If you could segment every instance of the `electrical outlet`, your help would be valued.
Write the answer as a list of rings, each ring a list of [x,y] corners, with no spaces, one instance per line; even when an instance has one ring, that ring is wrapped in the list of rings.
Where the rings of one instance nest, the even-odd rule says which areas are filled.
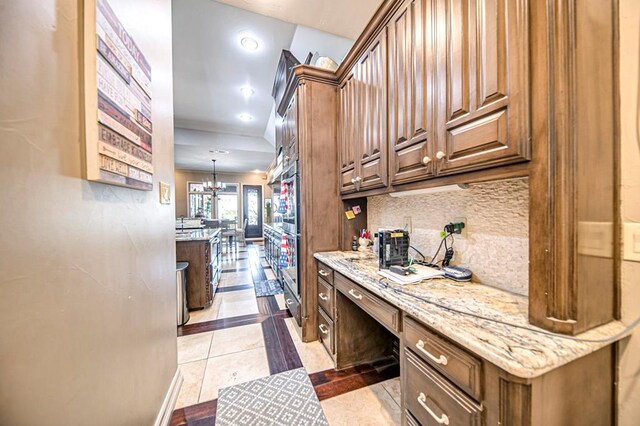
[[[467,237],[468,230],[468,226],[467,219],[464,217],[456,217],[451,220],[452,223],[464,223],[465,226],[462,230],[461,234],[459,234],[459,236],[466,239]]]
[[[635,261],[640,262],[640,223],[628,223],[623,224],[624,229],[623,234],[623,243],[624,251],[623,256],[624,260]]]

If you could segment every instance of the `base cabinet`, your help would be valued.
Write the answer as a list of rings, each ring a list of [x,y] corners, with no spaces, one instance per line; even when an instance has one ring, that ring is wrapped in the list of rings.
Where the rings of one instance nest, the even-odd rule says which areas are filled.
[[[212,304],[214,293],[220,278],[220,267],[221,257],[219,236],[210,240],[192,241],[180,241],[176,242],[176,259],[180,262],[188,262],[187,275],[187,304],[188,310],[206,308]]]

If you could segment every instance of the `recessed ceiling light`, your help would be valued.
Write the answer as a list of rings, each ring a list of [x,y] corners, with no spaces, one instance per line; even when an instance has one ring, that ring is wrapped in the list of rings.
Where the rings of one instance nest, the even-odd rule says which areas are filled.
[[[214,150],[210,150],[209,152],[215,154],[227,154],[231,153],[227,150],[223,150],[218,149]]]
[[[256,170],[255,168],[254,173],[261,173],[261,170],[257,169]]]
[[[240,91],[244,97],[248,98],[249,97],[255,93],[253,89],[251,87],[247,86],[243,86],[240,90]]]
[[[257,40],[251,37],[246,36],[242,38],[240,42],[243,48],[247,49],[248,50],[253,51],[257,50],[259,46]]]
[[[247,113],[242,113],[238,115],[238,118],[243,121],[247,122],[253,120],[253,116]]]

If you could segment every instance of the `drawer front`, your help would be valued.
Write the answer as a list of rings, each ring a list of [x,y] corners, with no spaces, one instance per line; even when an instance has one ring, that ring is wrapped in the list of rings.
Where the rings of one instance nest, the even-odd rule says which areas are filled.
[[[301,326],[301,318],[300,303],[288,288],[286,284],[283,287],[286,305],[288,309],[298,325]]]
[[[334,336],[334,326],[333,322],[322,309],[318,309],[318,333],[319,339],[323,344],[331,355],[335,353]]]
[[[477,400],[481,400],[481,361],[475,358],[461,349],[445,340],[414,320],[405,316],[404,321],[405,345],[426,362],[438,370],[462,389]]]
[[[341,275],[336,273],[334,281],[335,288],[346,296],[365,311],[376,319],[391,331],[397,334],[400,332],[400,311],[396,308]]]
[[[480,426],[482,422],[482,407],[459,390],[438,372],[423,361],[410,351],[405,349],[404,377],[405,388],[403,390],[403,396],[407,409],[421,425],[433,425]]]
[[[321,306],[331,319],[334,319],[334,292],[333,287],[329,284],[322,278],[318,277],[318,302],[319,306]]]
[[[333,270],[322,263],[318,261],[317,265],[318,271],[318,276],[323,279],[332,286],[334,281]]]

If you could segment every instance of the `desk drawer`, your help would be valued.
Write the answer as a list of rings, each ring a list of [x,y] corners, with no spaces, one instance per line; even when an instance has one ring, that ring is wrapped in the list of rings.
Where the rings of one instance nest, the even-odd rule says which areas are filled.
[[[334,325],[332,320],[328,317],[321,307],[318,311],[318,335],[319,339],[323,344],[331,355],[335,353],[334,334]]]
[[[403,396],[407,408],[419,423],[423,425],[481,426],[482,420],[482,407],[453,386],[450,382],[434,369],[425,363],[410,351],[405,349],[404,355],[405,359],[404,370],[405,389],[403,389]]]
[[[331,319],[334,319],[334,308],[335,304],[334,299],[334,291],[333,287],[322,278],[318,277],[317,282],[317,290],[318,294],[317,298],[319,306],[321,306]]]
[[[336,272],[334,283],[336,289],[338,290],[391,331],[397,334],[400,332],[400,311],[377,296],[364,289],[359,285],[354,283]]]
[[[332,269],[320,262],[317,263],[318,276],[325,280],[325,281],[331,285],[333,285],[334,281],[334,272]]]
[[[438,336],[411,318],[404,316],[404,334],[406,347],[409,348],[430,365],[438,370],[462,389],[477,400],[481,400],[481,361],[473,357],[461,349]]]

